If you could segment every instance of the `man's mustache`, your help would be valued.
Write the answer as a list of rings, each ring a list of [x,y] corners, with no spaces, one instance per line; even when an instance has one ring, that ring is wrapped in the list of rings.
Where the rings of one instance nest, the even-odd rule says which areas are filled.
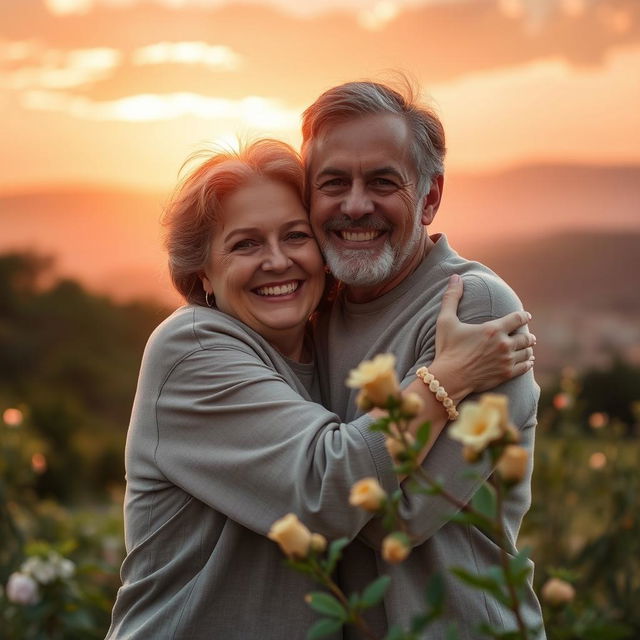
[[[383,218],[374,214],[367,214],[355,220],[345,214],[330,218],[323,226],[326,231],[336,231],[352,229],[365,230],[387,231],[391,228],[387,221]]]

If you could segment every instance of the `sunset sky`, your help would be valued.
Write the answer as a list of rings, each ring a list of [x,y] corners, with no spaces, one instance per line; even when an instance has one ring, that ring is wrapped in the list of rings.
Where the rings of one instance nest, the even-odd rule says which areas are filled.
[[[183,159],[207,143],[268,135],[299,145],[300,112],[323,90],[342,81],[367,77],[386,80],[390,69],[406,70],[421,86],[425,99],[433,99],[444,121],[448,137],[448,169],[476,172],[540,161],[615,165],[640,163],[640,0],[353,0],[256,0],[251,4],[220,0],[0,0],[0,97],[2,165],[0,175],[0,194],[47,185],[119,185],[158,189],[172,186]]]

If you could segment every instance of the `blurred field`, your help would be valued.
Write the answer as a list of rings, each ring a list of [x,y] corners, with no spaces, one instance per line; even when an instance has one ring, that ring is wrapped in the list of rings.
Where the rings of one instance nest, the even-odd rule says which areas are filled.
[[[167,311],[150,303],[119,303],[87,292],[74,281],[51,282],[47,277],[47,262],[26,253],[0,256],[0,580],[0,639],[5,640],[65,640],[103,638],[109,623],[110,609],[119,583],[118,570],[123,554],[121,505],[123,494],[123,446],[139,363],[146,337]],[[640,613],[635,606],[640,599],[640,369],[613,354],[606,366],[578,371],[566,367],[549,375],[542,394],[534,476],[533,506],[523,526],[520,545],[530,545],[537,568],[534,582],[538,589],[550,575],[558,575],[572,581],[578,594],[571,606],[560,610],[545,606],[549,640],[640,638]],[[15,602],[15,584],[9,585],[10,576],[25,566],[24,562],[39,563],[38,593],[23,603]]]

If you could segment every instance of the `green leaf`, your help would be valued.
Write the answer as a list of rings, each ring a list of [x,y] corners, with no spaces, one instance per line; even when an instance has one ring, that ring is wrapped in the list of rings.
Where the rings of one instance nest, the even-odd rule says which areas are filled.
[[[406,640],[406,635],[403,629],[398,625],[393,625],[389,630],[387,634],[383,640]]]
[[[495,534],[493,522],[482,515],[463,511],[460,511],[451,517],[450,521],[462,524],[470,524],[479,528],[483,531],[491,535]]]
[[[497,510],[496,505],[496,498],[495,489],[486,483],[483,483],[476,492],[472,498],[471,503],[473,508],[491,520],[495,519]]]
[[[431,422],[423,422],[419,428],[416,434],[416,444],[420,451],[424,446],[428,440],[431,432]]]
[[[444,600],[444,593],[445,589],[444,584],[444,579],[440,573],[434,573],[429,579],[427,583],[425,595],[428,603],[434,610],[441,610]]]
[[[445,638],[445,640],[459,640],[458,632],[456,623],[452,622],[447,628]]]
[[[334,619],[321,619],[312,625],[307,634],[307,640],[315,640],[329,635],[338,631],[343,625],[342,621]]]
[[[363,592],[361,599],[361,603],[364,608],[369,608],[374,606],[382,600],[389,586],[391,579],[389,576],[383,575],[367,586]]]
[[[349,542],[349,538],[340,538],[330,543],[329,548],[328,556],[324,566],[325,570],[330,574],[333,572],[337,563],[341,557],[342,550]]]
[[[487,576],[473,574],[460,567],[451,568],[451,572],[464,582],[474,587],[488,591],[501,602],[508,605],[508,599],[503,592],[500,585],[494,578]]]
[[[522,584],[528,577],[531,571],[531,565],[529,559],[529,549],[527,548],[521,551],[515,556],[510,559],[509,563],[511,575],[515,584]]]
[[[344,622],[348,617],[345,609],[341,603],[333,596],[324,592],[313,592],[307,595],[307,601],[310,607],[319,613],[338,619]]]

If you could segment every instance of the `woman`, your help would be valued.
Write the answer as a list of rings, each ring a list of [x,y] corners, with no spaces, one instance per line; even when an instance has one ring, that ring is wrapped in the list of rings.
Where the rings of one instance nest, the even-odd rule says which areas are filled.
[[[324,267],[302,203],[303,170],[296,152],[280,142],[262,141],[235,155],[219,154],[200,165],[181,186],[167,213],[169,263],[174,284],[190,304],[176,311],[155,330],[145,350],[126,447],[127,492],[125,502],[125,534],[127,553],[108,638],[237,639],[303,638],[316,616],[303,602],[312,585],[306,578],[285,567],[279,548],[265,537],[271,524],[285,513],[295,512],[309,528],[330,538],[355,537],[371,516],[348,505],[349,488],[360,478],[374,475],[388,492],[399,486],[381,436],[368,430],[371,419],[367,414],[347,425],[312,400],[318,398],[311,351],[305,338],[309,319],[324,291]],[[471,388],[491,370],[496,383],[508,377],[500,374],[503,357],[495,346],[486,347],[480,362],[476,356],[481,337],[456,353],[457,372],[432,364],[444,386],[462,370]],[[446,412],[419,380],[414,386],[428,404],[418,420],[432,418],[437,428],[445,424]],[[527,358],[526,351],[520,350],[516,360]]]

